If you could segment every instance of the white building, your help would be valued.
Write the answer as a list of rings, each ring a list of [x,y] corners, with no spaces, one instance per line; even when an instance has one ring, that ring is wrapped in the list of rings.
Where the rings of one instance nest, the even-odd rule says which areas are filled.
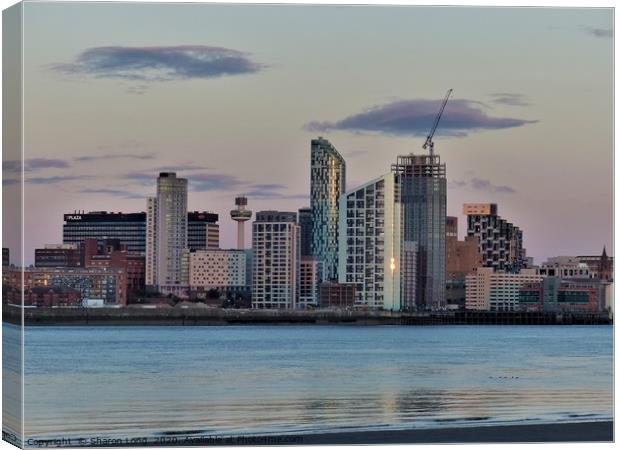
[[[223,291],[245,289],[246,285],[246,253],[241,250],[226,250],[218,249],[216,250],[197,250],[189,253],[189,284],[191,290],[202,288],[205,290],[212,289],[217,289]]]
[[[263,309],[270,309],[297,308],[298,304],[300,284],[300,233],[295,212],[261,211],[256,214],[256,219],[252,225],[253,272],[252,279],[252,308]]]
[[[163,293],[168,292],[177,293],[181,291],[183,282],[182,253],[187,247],[187,179],[177,178],[175,173],[169,172],[161,172],[157,180],[157,197],[147,199],[146,271],[146,285],[155,287]]]
[[[581,262],[577,257],[566,256],[550,257],[539,267],[539,274],[543,276],[553,276],[565,279],[569,279],[582,278],[586,279],[591,277],[589,266],[585,263]]]
[[[466,309],[500,311],[513,311],[518,310],[519,304],[519,290],[523,285],[542,281],[543,277],[537,273],[537,269],[522,269],[520,273],[510,273],[494,272],[493,267],[479,267],[475,273],[466,276]]]
[[[412,268],[403,267],[403,262],[411,260],[411,251],[416,251],[413,243],[407,246],[408,257],[401,258],[401,209],[396,200],[398,196],[398,187],[393,173],[389,173],[354,189],[340,196],[339,243],[339,283],[356,283],[355,306],[399,311],[405,304],[415,305],[415,298],[406,298],[401,293],[401,274],[410,272]],[[407,291],[411,297],[415,296],[415,267],[414,278],[409,280]]]

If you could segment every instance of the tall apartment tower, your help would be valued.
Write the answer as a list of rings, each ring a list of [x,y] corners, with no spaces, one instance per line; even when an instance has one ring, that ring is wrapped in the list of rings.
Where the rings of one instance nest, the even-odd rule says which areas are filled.
[[[401,218],[402,222],[402,240],[417,244],[416,257],[415,310],[443,309],[446,304],[446,219],[447,197],[446,168],[441,162],[439,155],[411,155],[398,156],[396,164],[392,164],[392,171],[397,177],[397,181],[400,185],[400,200],[402,208]]]
[[[156,287],[161,291],[166,291],[182,284],[182,252],[187,248],[188,240],[187,230],[188,226],[187,203],[187,179],[179,178],[172,172],[161,172],[157,180],[157,197],[147,198],[147,228],[146,251],[146,285]]]
[[[295,212],[261,211],[256,214],[252,227],[253,268],[252,283],[252,308],[259,309],[290,309],[297,308],[300,292],[300,244],[299,227],[297,223],[297,216]]]
[[[404,266],[408,263],[402,258],[401,225],[401,205],[397,203],[399,187],[394,173],[389,173],[347,192],[340,200],[339,258],[338,283],[352,283],[356,284],[355,295],[355,306],[398,311],[402,309],[402,304],[406,302],[401,291],[402,275],[407,275]],[[409,289],[409,296],[413,297],[413,292]]]
[[[338,240],[339,200],[341,195],[345,192],[346,180],[346,165],[344,159],[328,140],[321,138],[311,140],[311,199],[312,221],[312,239],[311,252],[317,261],[320,281],[335,281],[338,277]]]
[[[236,209],[230,210],[231,219],[237,222],[237,249],[242,251],[245,247],[245,222],[251,219],[253,211],[246,209],[247,203],[247,198],[244,196],[237,196],[235,200]]]
[[[482,266],[490,267],[497,271],[512,273],[517,273],[526,266],[526,252],[523,246],[523,232],[516,226],[499,216],[496,203],[465,203],[463,207],[463,214],[467,216],[467,236],[476,236],[479,240],[479,249],[482,256]]]

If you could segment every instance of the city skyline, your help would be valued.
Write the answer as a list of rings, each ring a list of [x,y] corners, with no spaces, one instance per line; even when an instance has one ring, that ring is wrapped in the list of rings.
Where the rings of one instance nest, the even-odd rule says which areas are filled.
[[[437,152],[447,165],[448,215],[461,217],[459,234],[464,237],[463,202],[493,202],[525,232],[525,246],[537,262],[556,255],[598,254],[604,245],[612,253],[611,39],[604,31],[612,28],[609,10],[536,10],[477,8],[475,14],[464,8],[449,10],[415,7],[358,7],[289,6],[276,9],[268,6],[168,5],[65,5],[25,4],[24,25],[33,29],[24,45],[25,83],[26,171],[25,210],[26,264],[31,263],[35,247],[61,241],[62,214],[75,210],[145,211],[144,198],[153,195],[155,173],[167,169],[189,179],[188,210],[212,210],[220,215],[222,248],[234,248],[237,227],[227,216],[236,194],[246,194],[253,210],[296,210],[309,205],[309,141],[322,134],[340,151],[347,163],[347,191],[387,172],[398,154],[423,154],[421,147],[445,89],[455,88],[435,140]],[[421,40],[431,23],[444,23],[450,31],[434,41]],[[4,189],[17,190],[14,165],[5,160]],[[232,33],[217,23],[223,16],[246,24]],[[330,23],[320,37],[309,31],[319,16]],[[185,24],[162,34],[158,18],[164,11],[170,24]],[[375,38],[363,30],[374,19],[386,32]],[[14,240],[7,229],[2,238],[16,256]],[[115,38],[110,42],[109,21],[115,21]],[[523,36],[519,24],[528,21],[528,36]],[[130,27],[139,13],[143,28]],[[432,58],[433,73],[421,63]],[[279,32],[293,37],[287,42],[277,38]],[[78,41],[69,38],[78,33],[85,38]],[[485,21],[484,34],[475,24]],[[337,64],[347,54],[348,65]],[[246,242],[250,242],[250,227],[246,227]]]

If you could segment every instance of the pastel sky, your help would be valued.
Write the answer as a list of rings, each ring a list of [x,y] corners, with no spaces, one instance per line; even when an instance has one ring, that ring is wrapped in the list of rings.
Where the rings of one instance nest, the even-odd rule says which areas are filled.
[[[527,253],[539,262],[552,255],[599,254],[605,244],[612,253],[613,212],[612,132],[613,14],[611,9],[484,8],[217,5],[194,4],[26,3],[24,9],[25,255],[26,263],[33,263],[34,248],[62,241],[62,214],[78,210],[145,211],[146,197],[155,193],[155,179],[159,170],[171,170],[189,179],[189,209],[219,212],[222,247],[235,246],[235,226],[228,216],[236,193],[247,193],[251,210],[273,209],[292,210],[308,205],[310,139],[320,135],[330,140],[346,159],[349,188],[385,173],[398,154],[419,153],[439,102],[449,87],[455,89],[435,139],[435,149],[448,167],[448,214],[459,216],[462,237],[465,219],[460,212],[464,202],[497,202],[500,214],[523,229]],[[4,190],[20,189],[10,181],[15,164],[4,158]],[[16,253],[19,239],[8,227],[3,240]]]

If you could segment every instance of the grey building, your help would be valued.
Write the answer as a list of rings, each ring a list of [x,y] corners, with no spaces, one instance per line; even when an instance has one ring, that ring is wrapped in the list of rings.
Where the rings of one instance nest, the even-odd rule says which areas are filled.
[[[218,214],[209,212],[202,212],[194,211],[187,214],[188,218],[187,223],[188,229],[187,233],[188,245],[189,250],[194,250],[219,249],[219,233]]]
[[[176,293],[183,280],[182,272],[183,252],[187,250],[187,179],[177,178],[174,172],[162,172],[157,179],[157,197],[147,199],[147,231],[146,254],[146,286],[157,286],[161,292]]]
[[[298,221],[300,228],[301,250],[301,256],[304,257],[312,256],[312,209],[308,207],[304,208],[300,208],[298,211]]]
[[[320,281],[334,281],[338,279],[338,232],[339,210],[339,198],[345,192],[346,180],[346,165],[343,158],[328,140],[321,138],[311,140],[311,200],[312,222],[312,237],[311,254],[317,259]]]
[[[410,155],[398,156],[396,164],[392,164],[392,171],[396,174],[400,189],[402,209],[402,241],[416,243],[415,251],[416,253],[415,310],[443,309],[446,304],[446,223],[447,189],[445,164],[442,164],[438,155]]]

